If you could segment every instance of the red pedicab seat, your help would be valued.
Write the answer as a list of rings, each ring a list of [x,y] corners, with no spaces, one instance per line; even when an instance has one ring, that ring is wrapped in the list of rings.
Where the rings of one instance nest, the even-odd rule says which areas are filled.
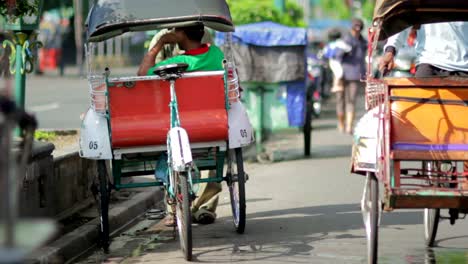
[[[124,148],[144,146],[162,145],[166,144],[167,133],[170,128],[170,86],[168,81],[157,79],[141,80],[130,82],[120,81],[109,84],[109,110],[111,123],[111,140],[113,148]],[[188,76],[177,79],[175,84],[181,125],[187,132],[191,143],[221,141],[226,141],[228,137],[228,122],[223,72],[214,72],[208,76]]]

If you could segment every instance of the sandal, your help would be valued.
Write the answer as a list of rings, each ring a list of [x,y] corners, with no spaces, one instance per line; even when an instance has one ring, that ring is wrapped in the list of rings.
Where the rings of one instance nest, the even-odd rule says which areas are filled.
[[[164,225],[167,227],[175,227],[176,225],[175,219],[173,214],[168,214],[164,219]]]
[[[193,219],[195,223],[197,223],[205,225],[214,223],[216,218],[216,214],[207,210],[203,209],[199,209],[199,211],[195,213]]]

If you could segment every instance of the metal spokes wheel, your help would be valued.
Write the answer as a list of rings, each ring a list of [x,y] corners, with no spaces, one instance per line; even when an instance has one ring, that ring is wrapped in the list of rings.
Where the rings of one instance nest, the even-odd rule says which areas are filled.
[[[425,208],[424,211],[424,224],[425,244],[429,247],[433,247],[435,240],[438,228],[440,217],[440,209],[436,208],[437,209]],[[429,179],[437,177],[436,172],[438,167],[436,162],[423,162],[424,171],[426,171]]]
[[[376,177],[374,173],[368,172],[364,191],[363,196],[361,203],[361,208],[363,216],[364,223],[366,231],[367,243],[367,249],[368,263],[377,263],[378,255],[378,236],[379,214],[379,197],[378,182]]]
[[[175,181],[175,187],[176,209],[176,218],[181,248],[185,258],[189,262],[192,258],[192,227],[191,223],[192,219],[191,210],[191,198],[190,194],[189,189],[188,179],[186,174],[176,174]]]
[[[426,208],[425,210],[424,208],[424,222],[425,238],[425,242],[428,247],[433,247],[434,245],[435,240],[438,228],[438,225],[440,217],[440,209],[430,209]]]
[[[243,164],[242,148],[237,148],[228,151],[227,164],[227,173],[226,177],[228,181],[227,182],[229,188],[231,205],[233,216],[234,223],[236,231],[241,234],[245,231],[246,217],[246,212],[245,189],[245,174]]]
[[[100,245],[105,253],[109,252],[110,241],[109,226],[109,217],[108,219],[109,211],[109,205],[111,188],[108,176],[106,162],[105,160],[97,160],[97,178],[93,186],[93,193],[95,194],[95,198],[97,202],[97,205],[100,218],[99,235],[100,233]]]

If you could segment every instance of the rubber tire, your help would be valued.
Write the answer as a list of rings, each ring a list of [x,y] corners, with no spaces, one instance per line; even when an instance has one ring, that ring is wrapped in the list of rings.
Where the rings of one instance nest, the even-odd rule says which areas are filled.
[[[109,253],[110,240],[109,225],[109,220],[108,216],[109,210],[110,190],[110,186],[108,178],[107,168],[105,160],[98,160],[97,162],[98,182],[99,186],[98,187],[98,200],[98,210],[100,218],[100,225],[99,230],[100,240],[100,244],[105,254]]]
[[[228,182],[228,186],[230,195],[231,206],[233,217],[234,226],[237,233],[243,234],[245,230],[246,220],[246,210],[245,187],[245,174],[243,160],[242,148],[237,148],[233,150],[229,150],[228,155],[232,156],[228,158],[228,162],[234,163],[230,166],[236,166],[237,177],[237,181],[233,181],[231,172],[227,171]],[[233,156],[235,159],[235,163],[232,159]],[[237,197],[236,198],[236,193],[237,192]]]
[[[427,247],[433,247],[437,232],[440,216],[440,209],[430,209],[426,208],[425,210],[424,208],[424,219],[425,239],[425,243]]]
[[[370,183],[370,200],[371,204],[370,217],[370,235],[367,249],[368,263],[375,264],[378,260],[378,233],[379,211],[379,194],[378,181],[374,173],[367,173],[370,177],[371,182]]]
[[[180,243],[181,247],[185,260],[190,261],[192,260],[192,225],[191,202],[191,197],[189,191],[189,186],[187,176],[183,174],[178,174],[180,175],[176,175],[176,197],[177,201],[176,208],[176,218],[177,224]]]

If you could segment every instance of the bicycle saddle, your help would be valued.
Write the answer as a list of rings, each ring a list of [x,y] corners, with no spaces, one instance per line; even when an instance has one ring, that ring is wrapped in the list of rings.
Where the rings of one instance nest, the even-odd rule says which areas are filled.
[[[179,75],[186,70],[189,66],[188,64],[184,63],[177,63],[173,64],[163,65],[156,68],[153,72],[153,73],[162,77],[164,77],[168,75]]]

